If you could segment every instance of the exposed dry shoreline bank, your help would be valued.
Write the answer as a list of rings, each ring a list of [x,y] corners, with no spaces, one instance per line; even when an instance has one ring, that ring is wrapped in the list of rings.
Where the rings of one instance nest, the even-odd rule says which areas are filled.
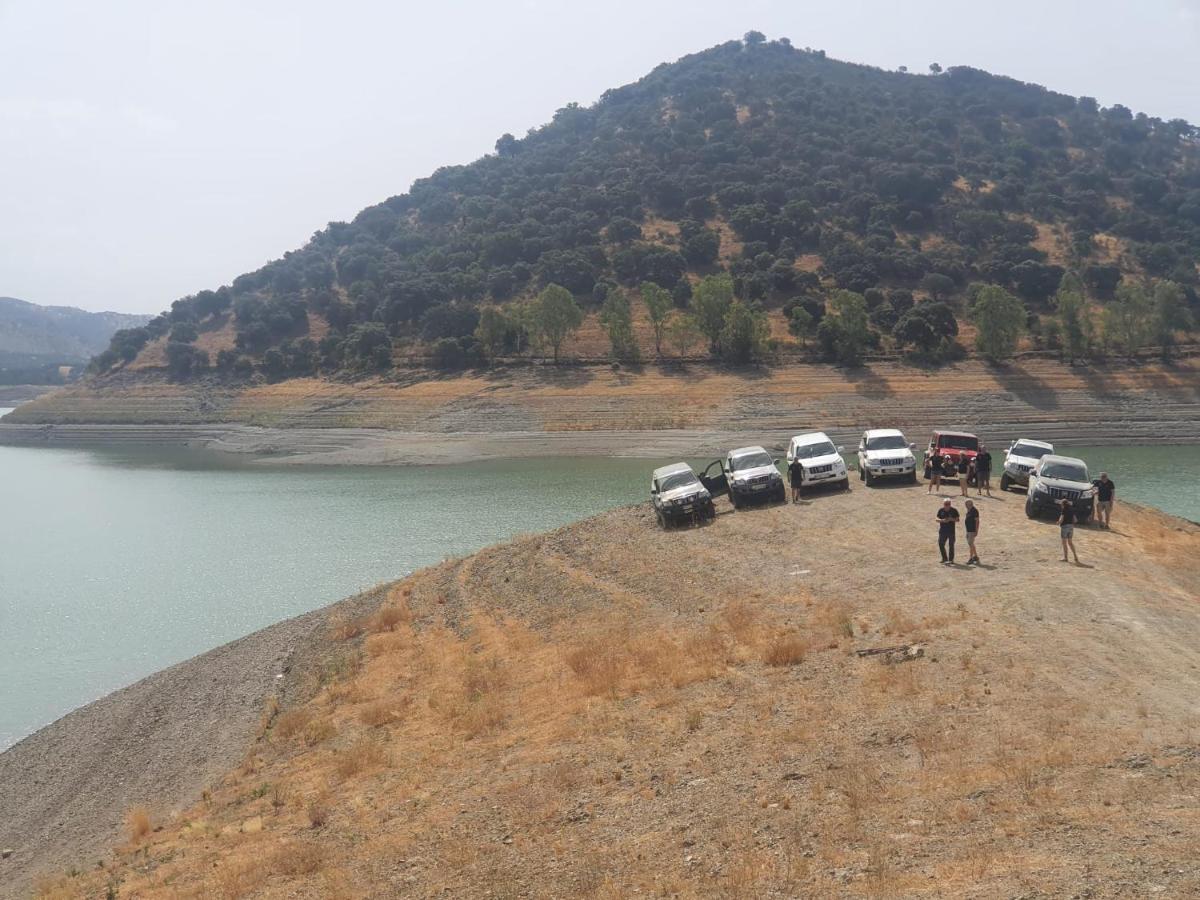
[[[132,807],[145,806],[156,822],[196,800],[200,792],[238,763],[270,708],[269,697],[283,704],[301,702],[318,688],[331,617],[361,615],[380,601],[378,591],[369,592],[273,625],[154,674],[76,710],[0,752],[0,847],[15,851],[0,863],[0,898],[24,896],[37,873],[71,866],[88,867],[107,857],[123,832],[125,815]]]
[[[867,425],[900,425],[917,441],[934,427],[970,428],[996,444],[1020,436],[1093,445],[1194,443],[1200,440],[1200,359],[1186,359],[1173,366],[1071,367],[1044,360],[1024,360],[1000,369],[973,360],[932,372],[887,363],[856,371],[808,365],[755,373],[734,373],[696,364],[685,371],[649,368],[635,373],[591,366],[550,371],[525,368],[451,377],[426,375],[407,382],[374,381],[349,384],[310,379],[255,385],[175,384],[150,376],[111,379],[102,386],[79,384],[26,404],[0,422],[0,444],[61,445],[149,444],[201,447],[274,462],[355,465],[442,463],[491,458],[558,455],[680,456],[708,454],[739,443],[777,443],[783,435],[819,427],[847,444]]]

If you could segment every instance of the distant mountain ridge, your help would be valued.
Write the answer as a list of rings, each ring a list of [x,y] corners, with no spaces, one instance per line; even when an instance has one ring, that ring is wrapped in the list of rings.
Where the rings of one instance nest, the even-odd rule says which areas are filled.
[[[36,358],[48,363],[81,364],[105,348],[114,333],[119,329],[140,327],[153,318],[148,315],[128,314],[113,312],[91,312],[73,307],[43,306],[11,297],[0,297],[0,364],[4,364],[7,357]]]
[[[64,380],[60,367],[79,367],[105,348],[117,330],[143,327],[151,318],[147,315],[127,314],[112,312],[91,312],[72,307],[42,306],[12,297],[0,297],[0,384],[58,384]]]

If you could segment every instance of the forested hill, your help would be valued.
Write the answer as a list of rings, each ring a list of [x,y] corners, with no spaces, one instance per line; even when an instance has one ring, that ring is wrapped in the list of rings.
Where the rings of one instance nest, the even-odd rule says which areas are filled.
[[[535,348],[568,354],[580,314],[603,322],[616,355],[657,352],[645,344],[645,317],[655,320],[664,355],[676,336],[681,356],[693,345],[741,359],[789,345],[788,322],[797,343],[853,361],[832,323],[858,329],[858,349],[915,347],[932,352],[954,344],[960,320],[990,328],[1016,305],[1023,313],[1015,340],[1052,347],[1069,339],[1073,354],[1153,342],[1154,333],[1135,334],[1105,307],[1119,303],[1125,320],[1150,322],[1159,306],[1159,332],[1187,328],[1187,306],[1195,306],[1200,236],[1200,153],[1197,128],[1181,120],[1164,121],[961,66],[914,75],[847,63],[754,33],[657,68],[636,83],[608,91],[589,109],[571,103],[521,140],[504,134],[492,153],[468,165],[443,168],[400,194],[315,234],[307,245],[223,287],[180,299],[145,328],[123,331],[93,366],[100,373],[128,365],[169,365],[176,378],[216,370],[272,377],[388,368],[395,359],[431,353],[440,366],[466,365]]]

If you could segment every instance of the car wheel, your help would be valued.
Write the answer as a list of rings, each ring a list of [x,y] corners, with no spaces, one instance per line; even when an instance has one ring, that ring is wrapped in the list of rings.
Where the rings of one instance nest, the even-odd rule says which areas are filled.
[[[842,491],[850,491],[851,487],[850,486],[850,480],[848,476],[842,481]]]
[[[865,478],[865,471],[861,464],[860,464],[858,468],[858,472],[860,481],[863,481]]]
[[[731,490],[729,494],[730,502],[731,505],[734,510],[739,510],[739,502],[736,494]]]
[[[661,510],[656,510],[656,519],[659,527],[665,530],[667,526],[664,516]]]
[[[1002,492],[1006,492],[1009,488],[1010,483],[1007,473],[1001,476],[999,487]]]
[[[1031,501],[1032,500],[1027,499],[1025,505],[1025,512],[1028,518],[1036,518],[1036,511]]]
[[[908,480],[910,484],[918,484],[918,477],[915,468],[910,474]]]
[[[865,475],[865,484],[868,486],[872,486],[874,482],[874,479],[871,473],[868,470]]]

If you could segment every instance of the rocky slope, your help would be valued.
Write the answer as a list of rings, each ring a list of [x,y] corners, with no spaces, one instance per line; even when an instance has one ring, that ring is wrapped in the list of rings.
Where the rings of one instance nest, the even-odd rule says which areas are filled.
[[[413,575],[394,587],[378,611],[336,625],[328,679],[312,698],[291,703],[260,730],[245,728],[245,759],[182,815],[161,821],[162,831],[137,826],[115,856],[43,885],[46,896],[94,896],[110,886],[122,897],[593,896],[939,896],[1194,896],[1200,888],[1195,794],[1200,778],[1195,697],[1200,686],[1200,528],[1120,503],[1113,531],[1079,530],[1080,567],[1060,562],[1056,526],[1025,519],[1018,494],[983,498],[982,567],[938,565],[933,514],[941,500],[921,486],[864,487],[812,495],[800,505],[734,512],[722,500],[712,526],[661,532],[646,507],[621,509],[552,533],[524,538]],[[855,651],[913,645],[922,650],[890,659]],[[168,809],[184,797],[157,798]]]

